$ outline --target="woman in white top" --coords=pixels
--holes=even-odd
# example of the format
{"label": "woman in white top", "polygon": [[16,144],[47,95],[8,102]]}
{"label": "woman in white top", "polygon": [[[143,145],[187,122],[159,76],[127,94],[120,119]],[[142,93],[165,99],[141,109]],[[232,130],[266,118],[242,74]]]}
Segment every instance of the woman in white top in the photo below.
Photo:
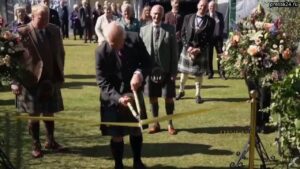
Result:
{"label": "woman in white top", "polygon": [[104,8],[104,14],[99,17],[98,17],[95,27],[95,31],[98,38],[98,43],[100,46],[102,42],[106,39],[103,32],[104,27],[108,25],[111,22],[117,20],[117,17],[112,14],[111,6],[109,5],[104,5],[103,10]]}

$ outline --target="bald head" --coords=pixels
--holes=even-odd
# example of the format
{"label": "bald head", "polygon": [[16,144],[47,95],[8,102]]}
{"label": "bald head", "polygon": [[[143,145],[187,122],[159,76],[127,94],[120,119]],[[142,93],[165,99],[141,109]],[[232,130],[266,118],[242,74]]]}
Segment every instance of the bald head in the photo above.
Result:
{"label": "bald head", "polygon": [[207,11],[208,1],[206,0],[199,0],[198,4],[197,5],[197,10],[198,8],[197,14],[201,16],[205,15]]}
{"label": "bald head", "polygon": [[154,24],[160,24],[164,15],[164,8],[160,5],[154,5],[151,9],[151,16]]}
{"label": "bald head", "polygon": [[105,27],[104,32],[105,36],[107,40],[107,41],[112,48],[118,50],[123,48],[125,37],[125,31],[123,27],[116,22],[115,21],[110,23]]}

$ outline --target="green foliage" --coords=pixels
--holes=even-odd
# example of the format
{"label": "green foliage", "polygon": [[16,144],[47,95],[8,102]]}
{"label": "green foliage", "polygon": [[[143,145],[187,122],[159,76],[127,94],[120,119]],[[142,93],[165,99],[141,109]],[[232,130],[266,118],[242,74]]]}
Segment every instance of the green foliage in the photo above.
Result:
{"label": "green foliage", "polygon": [[272,112],[280,115],[279,123],[280,125],[279,143],[279,147],[282,151],[281,152],[283,157],[295,157],[300,154],[300,66],[289,74],[283,81],[276,84],[272,87],[273,91],[273,102],[271,106],[271,110]]}
{"label": "green foliage", "polygon": [[[298,7],[275,7],[269,8],[269,5],[270,1],[268,0],[263,0],[263,5],[267,7],[266,9],[275,16],[277,16],[281,17],[284,23],[283,26],[283,31],[288,32],[288,33],[291,37],[293,42],[300,42],[300,12],[299,8],[300,4],[300,0],[294,0],[290,2],[297,3],[298,5]],[[288,2],[285,0],[277,0],[275,1],[271,1],[274,2]]]}

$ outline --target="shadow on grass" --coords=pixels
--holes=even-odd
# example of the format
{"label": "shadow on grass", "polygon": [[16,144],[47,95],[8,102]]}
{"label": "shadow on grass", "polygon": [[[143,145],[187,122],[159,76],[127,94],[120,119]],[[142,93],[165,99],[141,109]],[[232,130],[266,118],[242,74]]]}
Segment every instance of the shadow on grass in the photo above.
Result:
{"label": "shadow on grass", "polygon": [[0,106],[13,105],[15,104],[15,100],[11,99],[5,100],[0,99]]}
{"label": "shadow on grass", "polygon": [[211,134],[229,134],[240,133],[242,134],[249,133],[249,126],[223,126],[221,127],[207,127],[199,128],[181,129],[177,129],[178,132],[188,132],[196,134],[202,133]]}
{"label": "shadow on grass", "polygon": [[89,75],[75,74],[69,74],[71,75],[67,75],[63,76],[66,78],[77,79],[96,79],[96,76],[94,75]]}
{"label": "shadow on grass", "polygon": [[[149,166],[146,168],[151,169],[228,169],[230,167],[216,167],[200,166],[196,166],[184,168],[180,167],[180,168],[179,167],[169,166],[160,165],[156,165],[154,166]],[[129,169],[133,169],[131,168],[129,167]]]}
{"label": "shadow on grass", "polygon": [[245,102],[250,98],[204,98],[202,99],[206,102]]}
{"label": "shadow on grass", "polygon": [[[202,97],[202,98],[205,104],[205,102],[245,102],[250,98],[208,98]],[[196,97],[192,97],[188,96],[189,97],[184,96],[184,97],[179,100],[179,101],[182,100],[194,100],[195,98]]]}
{"label": "shadow on grass", "polygon": [[[185,155],[201,154],[214,155],[232,155],[233,153],[232,151],[219,149],[213,149],[212,146],[208,145],[200,144],[178,143],[144,143],[143,146],[143,157],[173,157]],[[67,153],[74,154],[78,154],[82,156],[95,157],[104,157],[111,158],[111,155],[109,145],[100,145],[102,146],[82,147],[70,147],[68,152],[64,152]],[[125,153],[125,158],[131,158],[131,156],[126,155],[127,154],[131,152],[130,147],[131,146],[126,144],[125,146],[125,150],[126,154]]]}
{"label": "shadow on grass", "polygon": [[[218,88],[229,88],[229,86],[221,85],[202,85],[201,89],[205,89]],[[195,91],[195,86],[193,85],[185,85],[185,89],[187,90],[194,89]],[[178,84],[177,86],[176,84],[176,88],[179,88]]]}
{"label": "shadow on grass", "polygon": [[95,87],[97,86],[96,82],[67,82],[63,84],[63,88],[78,89],[82,89],[84,85],[85,86],[95,86]]}

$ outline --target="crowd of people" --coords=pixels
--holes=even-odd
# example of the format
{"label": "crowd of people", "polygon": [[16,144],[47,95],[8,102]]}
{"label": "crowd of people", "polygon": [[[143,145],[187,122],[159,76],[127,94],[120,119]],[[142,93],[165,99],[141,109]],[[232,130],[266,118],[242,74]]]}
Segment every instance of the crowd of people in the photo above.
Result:
{"label": "crowd of people", "polygon": [[[179,0],[171,0],[172,9],[165,14],[163,6],[157,5],[144,7],[140,18],[135,18],[133,7],[128,1],[124,1],[122,5],[105,1],[103,7],[97,0],[93,10],[87,0],[82,0],[81,4],[75,4],[70,15],[63,0],[57,10],[49,8],[49,0],[42,0],[41,4],[32,6],[31,13],[27,13],[26,7],[19,5],[15,5],[15,21],[9,24],[12,31],[18,31],[22,37],[28,37],[33,40],[31,44],[24,45],[35,62],[25,65],[32,71],[34,83],[30,85],[20,82],[13,83],[11,87],[17,98],[18,108],[32,116],[52,116],[57,112],[63,110],[63,103],[60,88],[64,80],[63,71],[65,55],[62,38],[69,38],[68,21],[70,20],[75,40],[77,35],[86,42],[94,42],[98,43],[96,51],[96,80],[101,92],[101,122],[129,122],[136,121],[131,114],[128,107],[128,103],[133,102],[132,92],[142,90],[149,97],[150,107],[153,117],[157,117],[159,110],[158,98],[162,96],[165,100],[165,110],[168,115],[173,114],[175,108],[174,99],[179,100],[185,96],[185,85],[189,75],[195,76],[195,102],[199,104],[204,102],[200,92],[205,74],[210,79],[214,77],[213,66],[213,51],[215,47],[219,59],[222,53],[224,21],[223,15],[216,11],[216,5],[215,1],[199,0],[197,7],[197,12],[184,16],[180,13]],[[110,145],[115,163],[115,169],[124,169],[122,161],[124,148],[123,136],[130,135],[130,142],[133,153],[134,169],[142,169],[146,168],[141,159],[141,153],[143,138],[139,129],[127,127],[118,127],[102,125],[101,130],[103,135],[108,135],[112,137]],[[32,156],[38,158],[43,156],[39,135],[39,121],[29,120],[29,129],[33,142]],[[64,150],[63,146],[57,143],[54,137],[54,121],[45,121],[47,140],[44,148],[55,150]],[[159,122],[149,127],[149,133],[154,134],[161,130]],[[168,124],[168,133],[174,136],[177,132],[171,119]],[[218,61],[218,70],[220,77],[226,80],[225,73]],[[175,82],[178,73],[180,71],[179,90],[176,96]]]}

